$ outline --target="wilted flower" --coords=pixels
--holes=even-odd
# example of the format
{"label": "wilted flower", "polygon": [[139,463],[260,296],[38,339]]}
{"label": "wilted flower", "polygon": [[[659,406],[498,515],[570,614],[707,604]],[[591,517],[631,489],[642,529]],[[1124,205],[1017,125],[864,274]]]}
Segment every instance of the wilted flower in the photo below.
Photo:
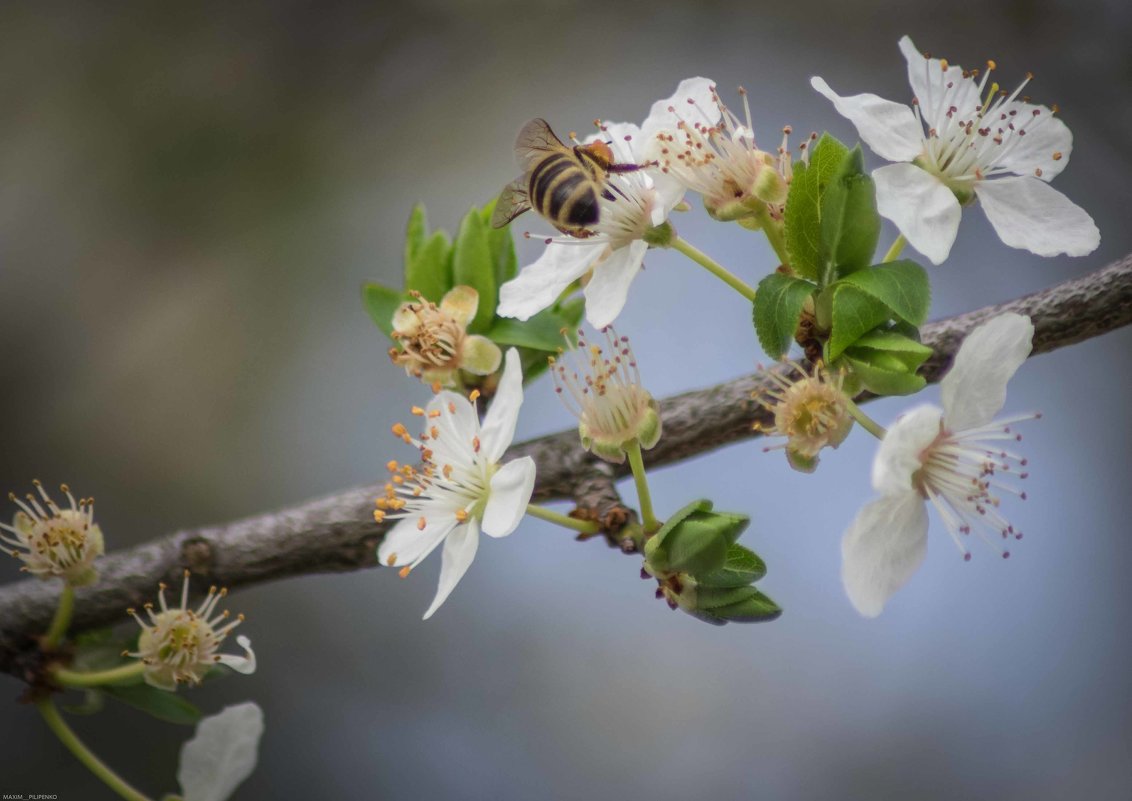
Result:
{"label": "wilted flower", "polygon": [[443,541],[442,560],[438,592],[423,618],[428,619],[448,597],[475,558],[481,529],[491,537],[505,537],[514,531],[525,514],[535,480],[535,462],[528,456],[500,465],[499,461],[512,440],[523,398],[521,365],[517,349],[507,351],[504,370],[492,403],[481,424],[474,402],[479,393],[473,391],[471,400],[453,392],[441,392],[423,409],[413,409],[424,421],[424,431],[415,440],[401,423],[394,426],[393,433],[420,451],[422,464],[419,468],[390,461],[387,465],[391,475],[383,496],[376,500],[375,520],[398,519],[397,523],[385,536],[378,550],[378,561],[387,566],[402,566],[401,575],[406,576]]}
{"label": "wilted flower", "polygon": [[849,401],[843,389],[844,373],[832,373],[819,363],[814,366],[810,374],[796,362],[788,362],[789,368],[799,375],[792,380],[782,372],[774,370],[764,373],[774,386],[755,394],[754,399],[774,415],[774,428],[763,430],[766,435],[786,437],[786,442],[766,447],[766,451],[784,449],[791,467],[802,472],[811,472],[816,468],[820,451],[826,447],[837,448],[849,434],[854,421],[849,412]]}
{"label": "wilted flower", "polygon": [[887,432],[877,452],[872,471],[872,485],[882,496],[863,507],[842,540],[842,577],[849,598],[860,613],[870,617],[878,615],[891,595],[918,569],[926,553],[928,521],[926,503],[931,503],[966,560],[971,556],[963,539],[974,532],[1006,557],[1010,555],[997,542],[1023,536],[998,511],[1001,492],[1026,496],[1003,479],[1012,475],[1025,479],[1025,459],[1003,447],[1004,442],[1020,440],[1009,425],[1038,416],[1031,414],[1005,420],[991,421],[1005,402],[1007,382],[1031,352],[1033,328],[1030,318],[1007,312],[974,329],[957,352],[953,367],[941,382],[943,409],[924,404],[901,417]]}
{"label": "wilted flower", "polygon": [[834,103],[837,111],[854,123],[862,139],[881,157],[897,163],[875,170],[878,213],[894,222],[905,237],[918,250],[938,265],[947,258],[957,233],[962,207],[978,199],[1003,243],[1044,256],[1089,254],[1099,245],[1099,232],[1090,216],[1047,183],[1065,168],[1073,145],[1070,130],[1054,115],[1058,108],[1032,104],[1019,97],[1030,75],[1012,92],[1000,91],[998,82],[987,84],[996,64],[990,60],[980,80],[978,74],[920,54],[906,35],[898,42],[908,64],[908,75],[915,97],[911,108],[870,94],[839,97],[820,76],[810,80],[813,87]]}
{"label": "wilted flower", "polygon": [[641,384],[638,367],[627,337],[618,337],[612,326],[603,329],[607,348],[587,344],[583,332],[579,330],[577,349],[558,359],[551,359],[551,370],[557,392],[567,407],[579,420],[579,433],[583,447],[601,458],[614,463],[624,463],[626,456],[625,447],[635,439],[643,449],[653,448],[662,433],[657,403]]}
{"label": "wilted flower", "polygon": [[61,509],[50,497],[37,479],[34,484],[39,496],[29,493],[24,500],[10,493],[8,497],[20,507],[11,525],[0,523],[0,549],[23,562],[22,570],[44,579],[58,576],[71,586],[83,586],[94,582],[98,576],[93,561],[104,552],[104,540],[100,527],[93,522],[93,498],[82,499],[77,502],[66,484],[60,486],[70,503],[70,508]]}
{"label": "wilted flower", "polygon": [[246,656],[217,653],[230,632],[244,620],[242,613],[231,620],[228,610],[217,612],[217,605],[227,594],[227,590],[211,586],[208,595],[195,610],[188,607],[189,585],[189,571],[185,570],[180,607],[168,607],[164,595],[167,585],[159,584],[159,612],[150,601],[144,605],[148,622],[132,609],[128,610],[142,628],[137,652],[127,652],[123,655],[140,659],[145,665],[144,680],[156,688],[172,691],[180,684],[199,685],[209,671],[218,663],[244,674],[252,674],[256,668],[256,661],[247,636],[237,636],[237,644],[245,650]]}
{"label": "wilted flower", "polygon": [[438,305],[426,299],[418,292],[413,291],[414,301],[402,304],[394,314],[392,337],[401,345],[390,349],[389,354],[393,363],[404,367],[406,372],[419,378],[426,383],[451,384],[460,369],[476,375],[487,375],[498,369],[502,355],[497,345],[485,336],[467,334],[466,328],[477,312],[479,299],[477,291],[470,286],[456,286],[447,292]]}

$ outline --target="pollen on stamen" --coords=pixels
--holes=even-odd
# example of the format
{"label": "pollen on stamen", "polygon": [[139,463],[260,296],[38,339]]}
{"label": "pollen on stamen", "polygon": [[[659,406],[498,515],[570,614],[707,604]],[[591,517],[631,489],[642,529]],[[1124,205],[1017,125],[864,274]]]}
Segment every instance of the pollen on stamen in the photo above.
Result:
{"label": "pollen on stamen", "polygon": [[399,577],[403,579],[407,578],[409,576],[413,566],[403,566],[398,572]]}

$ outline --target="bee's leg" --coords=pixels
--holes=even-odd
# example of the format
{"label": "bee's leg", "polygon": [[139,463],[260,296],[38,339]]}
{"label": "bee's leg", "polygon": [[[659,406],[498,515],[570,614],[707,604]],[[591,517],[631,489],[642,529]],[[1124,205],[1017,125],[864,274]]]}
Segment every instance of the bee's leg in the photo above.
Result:
{"label": "bee's leg", "polygon": [[625,173],[659,166],[658,162],[654,161],[642,164],[618,163],[610,164],[607,169],[608,172],[617,173]]}

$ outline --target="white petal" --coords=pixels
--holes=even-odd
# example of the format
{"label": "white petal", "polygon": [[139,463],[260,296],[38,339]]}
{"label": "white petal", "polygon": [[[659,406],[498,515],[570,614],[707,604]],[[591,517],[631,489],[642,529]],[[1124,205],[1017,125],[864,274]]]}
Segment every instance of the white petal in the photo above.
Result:
{"label": "white petal", "polygon": [[[465,396],[446,390],[437,394],[427,405],[422,427],[430,433],[429,447],[434,453],[433,460],[439,464],[449,463],[469,466],[475,459],[474,440],[480,433],[479,417],[474,405]],[[432,428],[436,428],[438,436],[431,437]]]}
{"label": "white petal", "polygon": [[253,701],[236,705],[227,707],[218,714],[204,719],[198,723],[195,736],[182,746],[177,777],[185,801],[225,801],[253,771],[257,762],[259,741],[264,731],[263,712]]}
{"label": "white petal", "polygon": [[485,534],[496,538],[507,536],[515,530],[526,513],[526,509],[532,495],[535,478],[535,464],[532,457],[527,456],[511,461],[502,467],[495,473],[490,482],[490,495],[484,511],[482,526]]}
{"label": "white petal", "polygon": [[844,536],[842,542],[842,579],[847,595],[859,613],[867,617],[878,616],[889,598],[902,587],[922,563],[926,553],[928,521],[924,502],[918,493],[910,491],[874,500],[863,507]]}
{"label": "white petal", "polygon": [[894,223],[910,244],[937,265],[946,260],[957,234],[961,213],[961,208],[954,194],[934,176],[912,164],[895,164],[879,168],[872,173],[876,186],[878,213]]}
{"label": "white petal", "polygon": [[970,119],[982,105],[977,82],[969,77],[965,77],[961,66],[951,65],[944,71],[941,60],[925,58],[915,47],[908,36],[903,36],[898,43],[906,60],[909,81],[919,105],[921,114],[928,126],[941,130],[947,126],[949,109],[955,107],[960,118]]}
{"label": "white petal", "polygon": [[641,240],[634,240],[626,246],[613,251],[608,257],[594,268],[591,279],[584,289],[586,301],[586,317],[590,324],[599,330],[613,323],[626,303],[630,284],[639,271],[648,245]]}
{"label": "white petal", "polygon": [[940,435],[942,410],[929,404],[916,407],[900,417],[888,430],[877,451],[872,468],[872,482],[874,489],[886,495],[903,493],[913,489],[912,475],[922,467],[921,453]]}
{"label": "white petal", "polygon": [[426,527],[420,531],[418,518],[401,518],[384,537],[378,548],[377,555],[381,566],[401,566],[417,564],[432,552],[457,524],[454,514],[442,515],[426,515]]}
{"label": "white petal", "polygon": [[422,618],[428,620],[444,602],[454,589],[473,561],[478,548],[479,538],[478,524],[474,516],[465,524],[457,527],[446,540],[442,553],[442,559],[438,590],[430,606]]}
{"label": "white petal", "polygon": [[498,315],[526,320],[538,312],[551,306],[570,283],[582,276],[605,251],[605,243],[589,244],[579,242],[566,244],[551,243],[536,261],[523,269],[518,276],[500,287],[500,300],[497,310]]}
{"label": "white petal", "polygon": [[255,654],[251,647],[250,639],[242,634],[236,637],[237,644],[246,651],[246,656],[242,656],[229,654],[220,654],[218,661],[223,664],[242,674],[248,675],[254,673],[257,665]]}
{"label": "white petal", "polygon": [[811,77],[811,86],[833,103],[837,111],[853,123],[863,141],[876,153],[889,161],[902,162],[910,161],[920,154],[923,148],[923,129],[909,106],[890,101],[869,93],[843,97],[835,93],[823,78]]}
{"label": "white petal", "polygon": [[484,419],[480,435],[481,443],[481,456],[490,462],[497,462],[512,441],[520,409],[523,401],[522,370],[517,349],[511,347],[506,354],[503,373]]}
{"label": "white petal", "polygon": [[1005,404],[1007,383],[1031,352],[1034,327],[1029,317],[1011,313],[1004,313],[975,328],[966,338],[956,354],[952,368],[940,382],[945,426],[953,432],[978,427],[989,423]]}
{"label": "white petal", "polygon": [[1100,243],[1100,234],[1091,216],[1058,191],[1037,178],[1020,177],[984,181],[976,184],[975,191],[991,224],[1005,244],[1044,256],[1052,256],[1064,253],[1074,257],[1090,254]]}
{"label": "white petal", "polygon": [[641,126],[642,143],[647,142],[661,130],[675,131],[681,118],[692,124],[700,122],[713,127],[722,116],[714,95],[715,82],[702,77],[695,77],[682,80],[671,97],[656,101],[652,106],[649,114]]}
{"label": "white petal", "polygon": [[[1013,110],[1016,127],[1026,132],[1023,136],[1014,135],[1005,140],[1001,149],[1004,154],[995,160],[996,166],[1004,167],[1019,175],[1034,175],[1039,169],[1041,180],[1048,182],[1062,171],[1067,164],[1072,150],[1072,134],[1064,122],[1045,106],[1016,101],[1003,108],[1008,117]],[[1032,113],[1038,111],[1037,117]]]}
{"label": "white petal", "polygon": [[602,131],[587,137],[583,140],[587,143],[600,140],[608,144],[613,152],[615,163],[637,163],[638,154],[643,153],[645,144],[641,131],[635,124],[629,123],[602,121]]}

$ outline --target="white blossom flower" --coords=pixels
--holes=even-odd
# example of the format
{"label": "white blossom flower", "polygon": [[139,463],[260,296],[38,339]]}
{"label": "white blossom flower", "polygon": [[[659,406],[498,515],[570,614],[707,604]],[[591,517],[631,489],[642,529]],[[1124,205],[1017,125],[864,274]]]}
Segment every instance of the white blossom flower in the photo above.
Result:
{"label": "white blossom flower", "polygon": [[182,746],[177,776],[184,801],[223,801],[231,796],[240,783],[250,776],[258,760],[258,745],[264,731],[263,711],[253,701],[227,707],[218,714],[204,718],[197,725],[195,736]]}
{"label": "white blossom flower", "polygon": [[905,584],[922,562],[926,552],[928,522],[926,504],[931,502],[965,559],[971,559],[964,540],[974,532],[1006,557],[1010,556],[1000,541],[1023,536],[999,512],[1000,492],[1024,496],[1007,479],[1026,478],[1025,459],[1005,448],[1003,442],[1021,440],[1010,428],[1013,423],[1038,417],[1033,414],[992,421],[1005,402],[1007,382],[1030,353],[1034,328],[1029,318],[1008,312],[976,328],[961,345],[951,370],[941,381],[942,407],[923,405],[902,416],[886,433],[873,462],[872,484],[882,497],[865,505],[842,538],[842,577],[849,599],[861,614],[871,617],[878,615],[891,595]]}
{"label": "white blossom flower", "polygon": [[521,366],[517,350],[513,348],[506,353],[504,371],[491,404],[481,424],[474,402],[479,393],[474,390],[470,399],[450,391],[440,392],[425,409],[415,408],[413,412],[424,419],[424,431],[415,440],[401,423],[394,426],[393,434],[419,449],[422,463],[420,468],[389,461],[390,480],[385,486],[385,495],[376,500],[375,520],[398,519],[397,523],[385,536],[378,550],[378,561],[387,566],[401,566],[403,578],[443,542],[442,558],[438,592],[423,618],[428,619],[448,597],[475,558],[481,529],[491,537],[505,537],[515,530],[524,515],[534,487],[535,463],[529,455],[502,465],[498,462],[511,442],[523,399]]}
{"label": "white blossom flower", "polygon": [[721,101],[713,81],[698,76],[682,81],[672,97],[656,102],[642,129],[646,159],[657,161],[660,171],[687,189],[699,193],[708,212],[719,220],[758,218],[765,214],[780,220],[792,173],[792,165],[788,147],[789,126],[783,129],[783,141],[775,154],[760,150],[756,147],[746,90],[740,88],[746,119],[742,121]]}
{"label": "white blossom flower", "polygon": [[180,607],[168,607],[165,597],[166,584],[159,584],[159,612],[150,601],[144,605],[149,621],[143,620],[133,608],[128,610],[142,628],[137,652],[125,652],[126,656],[140,659],[146,666],[143,676],[147,684],[173,692],[179,684],[199,685],[213,665],[222,664],[244,674],[255,673],[256,660],[247,637],[238,635],[236,642],[245,651],[246,656],[217,653],[230,631],[245,620],[241,613],[232,620],[228,610],[217,612],[217,605],[228,594],[225,588],[210,587],[208,595],[195,610],[188,607],[190,571],[185,570]]}
{"label": "white blossom flower", "polygon": [[61,509],[48,494],[37,479],[34,484],[39,496],[29,493],[24,500],[11,493],[8,497],[20,507],[11,524],[0,523],[0,550],[23,561],[22,570],[42,579],[59,577],[72,587],[88,585],[98,579],[94,562],[104,551],[104,539],[100,528],[93,520],[93,498],[86,498],[76,501],[67,485],[60,486],[70,503],[70,508]]}
{"label": "white blossom flower", "polygon": [[[672,210],[683,198],[683,189],[676,183],[640,170],[609,174],[599,198],[599,221],[587,229],[588,235],[582,238],[563,235],[547,238],[545,251],[535,262],[525,267],[517,277],[502,285],[497,313],[501,316],[526,320],[554,303],[569,285],[589,274],[584,290],[587,320],[599,330],[612,323],[626,303],[630,284],[640,270],[649,245],[645,240],[647,231],[664,223]],[[589,137],[586,143],[601,139],[609,144],[616,163],[640,164],[643,154],[642,130],[632,123],[607,123],[601,125],[599,134]]]}
{"label": "white blossom flower", "polygon": [[1067,126],[1054,116],[1058,108],[1032,104],[1019,94],[1031,79],[1030,75],[1012,92],[1001,91],[997,82],[988,83],[996,65],[990,60],[983,75],[920,54],[906,35],[898,43],[905,57],[914,98],[911,108],[870,94],[839,97],[820,76],[811,79],[811,86],[834,103],[836,110],[851,121],[866,144],[881,157],[896,163],[875,170],[878,212],[894,223],[910,243],[937,265],[945,260],[956,237],[962,207],[977,199],[1004,244],[1045,256],[1090,254],[1099,244],[1100,235],[1090,215],[1047,184],[1067,165],[1073,138]]}

